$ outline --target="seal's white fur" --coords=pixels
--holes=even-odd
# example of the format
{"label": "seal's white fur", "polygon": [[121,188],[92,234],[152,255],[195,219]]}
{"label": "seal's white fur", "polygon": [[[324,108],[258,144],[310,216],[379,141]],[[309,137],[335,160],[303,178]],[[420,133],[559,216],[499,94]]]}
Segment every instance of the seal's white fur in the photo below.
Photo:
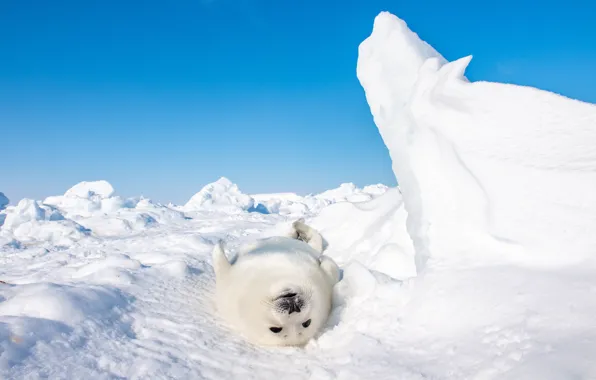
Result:
{"label": "seal's white fur", "polygon": [[[220,242],[213,250],[213,260],[216,277],[216,305],[219,313],[229,324],[248,339],[258,344],[267,345],[303,345],[317,333],[327,320],[331,306],[332,289],[339,279],[339,268],[331,258],[322,255],[323,243],[321,235],[315,230],[305,224],[302,219],[293,223],[293,229],[289,236],[278,236],[260,240],[246,250],[239,253],[234,263],[230,263]],[[282,330],[276,333],[269,329],[273,327]],[[305,322],[310,320],[310,325],[304,327]]]}

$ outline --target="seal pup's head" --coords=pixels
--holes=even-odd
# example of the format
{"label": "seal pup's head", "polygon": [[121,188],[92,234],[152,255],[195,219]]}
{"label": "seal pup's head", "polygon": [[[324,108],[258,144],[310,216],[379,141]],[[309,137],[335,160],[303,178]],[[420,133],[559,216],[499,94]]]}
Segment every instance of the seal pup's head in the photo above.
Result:
{"label": "seal pup's head", "polygon": [[252,340],[264,345],[287,346],[285,345],[300,346],[305,344],[314,337],[327,320],[330,309],[330,295],[328,286],[323,286],[307,283],[286,283],[280,286],[272,287],[270,291],[261,295],[262,299],[256,304],[246,305],[253,308],[244,315],[246,326],[250,326],[248,330]]}
{"label": "seal pup's head", "polygon": [[216,301],[219,312],[234,328],[251,341],[260,345],[279,346],[301,346],[305,344],[319,332],[326,322],[330,312],[333,287],[339,278],[339,269],[333,260],[318,251],[303,240],[290,237],[276,237],[269,239],[264,239],[239,255],[233,264],[229,262],[220,243],[214,247],[213,257],[217,288]]}

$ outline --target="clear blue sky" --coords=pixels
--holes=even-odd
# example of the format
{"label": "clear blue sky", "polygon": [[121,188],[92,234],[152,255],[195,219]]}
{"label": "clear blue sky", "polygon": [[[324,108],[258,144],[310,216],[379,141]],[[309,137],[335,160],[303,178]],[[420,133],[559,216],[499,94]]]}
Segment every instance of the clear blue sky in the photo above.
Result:
{"label": "clear blue sky", "polygon": [[226,175],[246,193],[289,191],[304,193],[321,191],[349,181],[361,185],[380,182],[395,185],[389,156],[375,127],[355,72],[358,44],[370,34],[374,17],[385,9],[404,19],[409,26],[450,60],[471,54],[475,55],[467,74],[470,79],[508,82],[534,86],[596,103],[596,2],[574,0],[546,2],[505,0],[497,2],[427,0],[423,1],[220,0],[132,1],[15,1],[0,2],[0,189],[14,202],[23,197],[39,198],[60,193],[81,180],[107,179],[124,196],[143,194],[160,201],[184,202],[206,183]]}

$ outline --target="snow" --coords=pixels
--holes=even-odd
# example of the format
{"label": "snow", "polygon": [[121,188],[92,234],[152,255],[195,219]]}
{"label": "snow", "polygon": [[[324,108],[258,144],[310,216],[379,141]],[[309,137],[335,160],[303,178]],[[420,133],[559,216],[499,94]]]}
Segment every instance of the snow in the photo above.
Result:
{"label": "snow", "polygon": [[[409,30],[403,21],[388,13],[382,13],[375,21],[372,34],[360,45],[357,71],[377,126],[392,158],[394,171],[400,183],[408,216],[408,230],[414,241],[420,267],[431,256],[458,257],[464,255],[508,255],[513,260],[539,261],[543,264],[577,263],[593,255],[596,244],[596,234],[587,233],[596,227],[596,154],[593,147],[596,142],[596,107],[533,88],[485,82],[470,83],[463,75],[471,56],[448,63],[431,47]],[[461,241],[467,242],[463,251]]]}
{"label": "snow", "polygon": [[[164,205],[142,197],[123,199],[107,181],[82,182],[61,195],[39,200],[25,199],[0,211],[0,339],[0,378],[261,379],[543,379],[596,378],[596,257],[596,179],[596,107],[532,88],[465,80],[463,74],[469,58],[448,62],[393,15],[384,12],[375,19],[372,35],[360,45],[357,72],[378,129],[390,153],[399,188],[372,185],[361,188],[349,183],[319,194],[299,195],[292,193],[247,195],[225,177],[204,187],[185,206]],[[326,251],[342,268],[342,278],[334,290],[333,309],[324,329],[303,348],[263,348],[246,343],[218,318],[212,303],[214,280],[210,251],[223,238],[230,254],[257,238],[283,233],[300,216],[323,233]]]}
{"label": "snow", "polygon": [[49,206],[43,205],[39,202],[31,199],[23,199],[14,207],[9,207],[6,211],[4,222],[0,230],[0,246],[3,242],[14,244],[14,241],[18,242],[17,245],[21,243],[46,242],[57,245],[69,245],[82,238],[88,235],[88,231],[82,226],[71,220],[65,219],[63,215],[57,210]]}
{"label": "snow", "polygon": [[98,181],[84,181],[79,183],[68,190],[65,194],[66,197],[77,197],[87,199],[89,199],[96,196],[102,199],[109,198],[113,196],[115,191],[111,184],[104,180]]}
{"label": "snow", "polygon": [[370,200],[375,196],[381,195],[387,190],[386,186],[380,184],[367,186],[360,190],[354,183],[343,183],[338,188],[326,191],[315,196],[317,198],[325,200],[334,203],[346,201],[355,202],[361,202]]}
{"label": "snow", "polygon": [[259,194],[252,196],[256,203],[264,206],[269,212],[289,216],[315,215],[322,209],[331,204],[342,202],[362,202],[371,200],[387,191],[388,187],[382,184],[368,185],[361,189],[352,183],[343,183],[337,188],[333,189],[317,194],[310,194],[303,196],[293,193]]}
{"label": "snow", "polygon": [[357,261],[376,271],[383,273],[397,279],[403,280],[415,276],[416,272],[414,261],[414,248],[405,228],[407,215],[404,209],[402,197],[398,189],[389,189],[384,194],[369,202],[343,202],[334,204],[325,208],[315,217],[308,221],[324,236],[328,254],[338,259],[340,265],[352,261]]}
{"label": "snow", "polygon": [[371,36],[360,45],[357,72],[376,124],[392,158],[394,172],[399,181],[407,217],[406,225],[413,242],[418,275],[399,319],[403,342],[419,348],[422,341],[429,343],[415,363],[430,375],[452,378],[590,378],[596,376],[596,324],[590,316],[596,309],[594,294],[596,281],[589,279],[595,268],[596,235],[590,232],[596,229],[596,142],[596,106],[533,88],[485,82],[470,82],[463,76],[471,56],[450,63],[406,27],[406,23],[387,12],[376,18]]}
{"label": "snow", "polygon": [[229,213],[246,211],[254,206],[254,199],[248,195],[242,193],[236,184],[232,183],[229,179],[222,177],[216,181],[203,187],[200,191],[191,197],[184,207],[184,211],[211,210],[225,212]]}

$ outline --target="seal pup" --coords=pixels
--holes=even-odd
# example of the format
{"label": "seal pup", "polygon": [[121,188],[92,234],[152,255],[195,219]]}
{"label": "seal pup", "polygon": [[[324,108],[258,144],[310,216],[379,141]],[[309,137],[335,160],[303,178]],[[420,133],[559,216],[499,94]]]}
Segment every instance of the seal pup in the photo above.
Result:
{"label": "seal pup", "polygon": [[216,279],[215,303],[219,314],[238,332],[248,340],[260,345],[273,346],[300,346],[305,344],[317,333],[327,320],[331,309],[333,287],[339,280],[339,268],[332,258],[323,255],[323,239],[317,231],[304,223],[304,218],[293,222],[291,233],[287,236],[278,236],[261,239],[239,253],[235,261],[231,263],[226,256],[222,242],[217,243],[213,250],[213,262]]}

